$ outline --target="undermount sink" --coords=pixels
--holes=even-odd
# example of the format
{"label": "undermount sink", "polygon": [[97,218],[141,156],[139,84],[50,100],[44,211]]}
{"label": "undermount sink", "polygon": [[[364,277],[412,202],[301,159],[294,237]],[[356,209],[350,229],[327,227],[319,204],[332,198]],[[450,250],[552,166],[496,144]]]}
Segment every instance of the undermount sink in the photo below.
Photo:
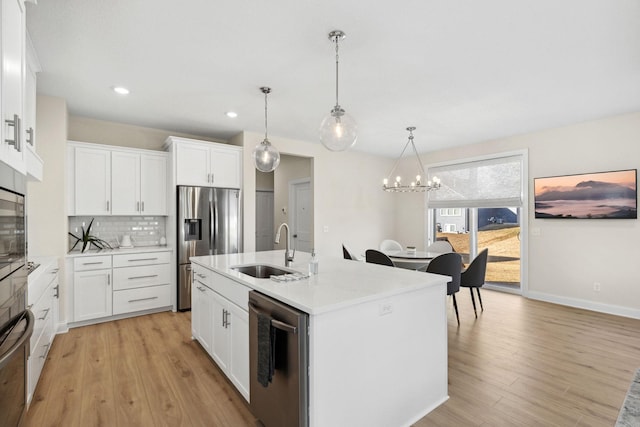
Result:
{"label": "undermount sink", "polygon": [[268,279],[272,276],[279,276],[293,273],[293,271],[287,270],[282,269],[274,266],[261,264],[256,264],[252,265],[247,265],[237,266],[231,267],[231,269],[247,275],[251,276],[255,278],[264,278]]}

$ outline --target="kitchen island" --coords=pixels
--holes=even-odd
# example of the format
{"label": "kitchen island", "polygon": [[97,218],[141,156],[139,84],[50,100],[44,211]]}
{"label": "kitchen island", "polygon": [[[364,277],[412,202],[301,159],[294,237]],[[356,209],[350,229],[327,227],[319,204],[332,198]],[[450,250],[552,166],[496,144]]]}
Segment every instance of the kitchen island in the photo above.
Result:
{"label": "kitchen island", "polygon": [[[254,290],[309,314],[309,426],[409,426],[447,400],[447,356],[446,277],[432,274],[328,257],[319,257],[319,274],[297,281],[280,283],[267,279],[259,279],[234,271],[233,266],[255,264],[284,267],[284,251],[263,252],[193,257],[194,274],[212,273],[207,280],[212,290],[225,298],[225,317],[230,314],[232,326],[239,327],[238,342],[230,348],[230,357],[223,361],[212,352],[213,358],[248,400],[248,355],[248,346],[248,328],[236,306],[247,312],[245,293]],[[310,255],[298,252],[290,269],[306,274]],[[197,308],[199,293],[193,293],[193,306]],[[204,342],[205,349],[216,344]],[[199,323],[194,312],[193,321]]]}

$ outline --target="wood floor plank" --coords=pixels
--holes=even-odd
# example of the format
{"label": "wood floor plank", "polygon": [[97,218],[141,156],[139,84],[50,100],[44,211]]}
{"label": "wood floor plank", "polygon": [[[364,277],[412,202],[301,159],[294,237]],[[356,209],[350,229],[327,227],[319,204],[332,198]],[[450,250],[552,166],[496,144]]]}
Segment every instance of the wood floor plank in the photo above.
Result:
{"label": "wood floor plank", "polygon": [[[520,296],[482,290],[485,310],[475,318],[468,293],[458,297],[461,325],[457,326],[451,300],[447,300],[449,373],[449,400],[416,423],[416,427],[450,426],[471,427],[507,427],[556,426],[609,427],[614,424],[635,370],[640,367],[640,320],[624,318],[525,299]],[[25,423],[25,427],[108,425],[117,427],[142,426],[193,426],[252,427],[257,424],[246,402],[197,342],[191,340],[190,313],[167,312],[70,330],[68,334],[57,336],[46,364]]]}

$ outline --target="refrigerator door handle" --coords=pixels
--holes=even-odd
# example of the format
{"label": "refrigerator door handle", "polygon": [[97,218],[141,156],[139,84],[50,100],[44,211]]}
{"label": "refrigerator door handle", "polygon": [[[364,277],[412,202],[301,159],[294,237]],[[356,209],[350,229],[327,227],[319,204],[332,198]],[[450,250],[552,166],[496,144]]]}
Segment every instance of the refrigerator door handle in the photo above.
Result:
{"label": "refrigerator door handle", "polygon": [[209,202],[210,214],[211,221],[210,222],[210,247],[212,255],[216,255],[216,233],[217,221],[215,209],[215,194],[214,196],[214,200]]}

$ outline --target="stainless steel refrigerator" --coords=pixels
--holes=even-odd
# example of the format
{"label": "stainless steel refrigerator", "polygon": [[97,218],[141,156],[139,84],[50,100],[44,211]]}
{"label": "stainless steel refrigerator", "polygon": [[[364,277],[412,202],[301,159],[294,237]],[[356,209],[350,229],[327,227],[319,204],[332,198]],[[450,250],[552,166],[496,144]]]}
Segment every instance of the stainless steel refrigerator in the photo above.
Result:
{"label": "stainless steel refrigerator", "polygon": [[191,308],[191,284],[192,279],[190,257],[234,253],[242,251],[242,233],[241,194],[240,190],[219,188],[178,186],[177,209],[178,285],[177,309],[183,311]]}

